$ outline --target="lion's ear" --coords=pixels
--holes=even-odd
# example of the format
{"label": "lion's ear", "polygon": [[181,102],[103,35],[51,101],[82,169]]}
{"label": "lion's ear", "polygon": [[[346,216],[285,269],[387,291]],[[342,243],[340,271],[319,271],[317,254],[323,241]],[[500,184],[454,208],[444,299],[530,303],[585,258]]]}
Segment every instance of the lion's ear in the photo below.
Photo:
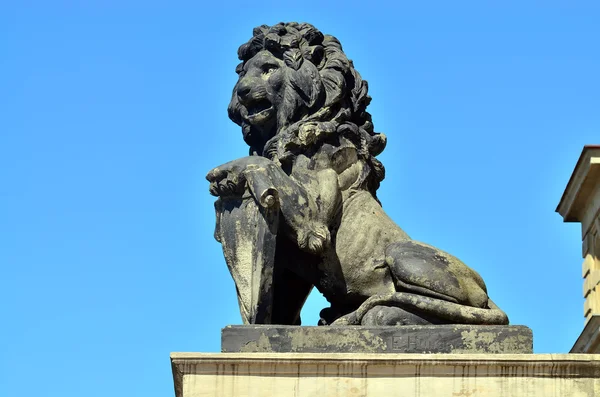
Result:
{"label": "lion's ear", "polygon": [[307,107],[311,109],[317,106],[321,106],[324,100],[325,90],[317,69],[311,62],[303,62],[298,70],[289,70],[289,82]]}

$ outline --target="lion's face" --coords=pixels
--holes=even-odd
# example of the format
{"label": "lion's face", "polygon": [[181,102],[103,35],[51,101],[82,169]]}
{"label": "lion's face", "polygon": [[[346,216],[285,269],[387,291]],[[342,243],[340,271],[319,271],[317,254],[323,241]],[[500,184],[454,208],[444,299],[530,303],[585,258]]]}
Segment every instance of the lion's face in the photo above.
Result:
{"label": "lion's face", "polygon": [[280,59],[267,50],[263,50],[246,62],[238,72],[240,77],[232,93],[232,99],[228,109],[231,120],[242,126],[244,138],[249,145],[256,148],[260,148],[281,129],[321,106],[325,93],[317,68],[310,62],[301,60],[290,67],[289,62]]}
{"label": "lion's face", "polygon": [[282,98],[282,88],[284,84],[284,63],[267,51],[262,51],[243,65],[243,69],[239,72],[240,77],[234,89],[231,106],[235,107],[235,118],[239,117],[239,121],[244,128],[244,140],[253,142],[266,141],[275,134],[277,108],[281,108]]}

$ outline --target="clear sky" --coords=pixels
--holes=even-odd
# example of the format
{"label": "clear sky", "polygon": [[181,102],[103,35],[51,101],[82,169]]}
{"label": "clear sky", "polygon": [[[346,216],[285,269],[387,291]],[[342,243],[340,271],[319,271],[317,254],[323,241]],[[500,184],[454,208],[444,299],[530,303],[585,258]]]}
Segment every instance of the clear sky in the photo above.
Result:
{"label": "clear sky", "polygon": [[[166,1],[27,1],[1,2],[0,8],[0,396],[167,396],[173,394],[169,355],[173,351],[219,351],[221,327],[240,322],[234,287],[217,242],[213,239],[214,209],[204,176],[210,168],[248,153],[239,128],[228,119],[226,109],[236,77],[237,47],[250,38],[253,26],[284,21],[306,21],[339,39],[361,75],[369,81],[375,130],[386,133],[389,145],[380,157],[388,172],[378,194],[387,212],[410,235],[454,254],[484,276],[490,295],[515,324],[529,325],[534,332],[535,352],[568,352],[583,328],[580,225],[564,223],[554,211],[584,144],[600,144],[600,5],[595,1],[310,2]],[[314,325],[325,300],[313,293],[303,313],[304,324]]]}

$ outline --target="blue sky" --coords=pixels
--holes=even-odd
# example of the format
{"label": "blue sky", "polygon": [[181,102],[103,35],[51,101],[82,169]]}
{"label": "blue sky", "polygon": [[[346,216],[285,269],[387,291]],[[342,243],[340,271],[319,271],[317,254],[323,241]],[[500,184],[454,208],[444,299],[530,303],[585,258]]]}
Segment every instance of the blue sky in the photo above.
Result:
{"label": "blue sky", "polygon": [[[338,38],[363,77],[369,81],[375,130],[387,134],[388,146],[380,157],[388,171],[378,195],[390,216],[414,238],[451,252],[482,274],[491,296],[514,323],[532,327],[536,352],[567,352],[583,328],[580,225],[563,223],[555,209],[584,144],[600,144],[600,53],[598,49],[600,7],[597,2],[463,2],[307,2],[247,2],[65,1],[43,2],[24,1],[0,3],[0,319],[0,396],[172,396],[170,351],[219,351],[221,327],[240,322],[234,290],[218,243],[213,239],[214,209],[204,176],[210,168],[247,153],[239,128],[227,118],[226,109],[236,77],[237,47],[250,38],[253,26],[303,20]],[[304,325],[315,324],[325,301],[314,293],[303,312]]]}

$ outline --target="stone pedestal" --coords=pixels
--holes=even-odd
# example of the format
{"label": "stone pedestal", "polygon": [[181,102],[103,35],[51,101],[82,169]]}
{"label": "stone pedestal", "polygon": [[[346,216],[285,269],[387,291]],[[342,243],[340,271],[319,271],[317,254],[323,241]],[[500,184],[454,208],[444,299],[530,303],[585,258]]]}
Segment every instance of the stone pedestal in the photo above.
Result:
{"label": "stone pedestal", "polygon": [[450,354],[354,354],[350,353],[314,354],[288,353],[222,353],[214,354],[192,353],[171,353],[171,359],[175,385],[176,397],[229,396],[326,397],[343,396],[430,397],[514,397],[518,396],[539,397],[591,397],[600,395],[600,355],[562,354],[558,355]]}
{"label": "stone pedestal", "polygon": [[533,352],[533,338],[531,330],[524,326],[462,325],[448,325],[367,327],[363,326],[346,326],[342,327],[326,326],[319,327],[311,326],[253,325],[229,326],[222,330],[222,352],[241,352],[254,353],[258,352],[279,353],[471,353],[495,353],[516,354]]}

